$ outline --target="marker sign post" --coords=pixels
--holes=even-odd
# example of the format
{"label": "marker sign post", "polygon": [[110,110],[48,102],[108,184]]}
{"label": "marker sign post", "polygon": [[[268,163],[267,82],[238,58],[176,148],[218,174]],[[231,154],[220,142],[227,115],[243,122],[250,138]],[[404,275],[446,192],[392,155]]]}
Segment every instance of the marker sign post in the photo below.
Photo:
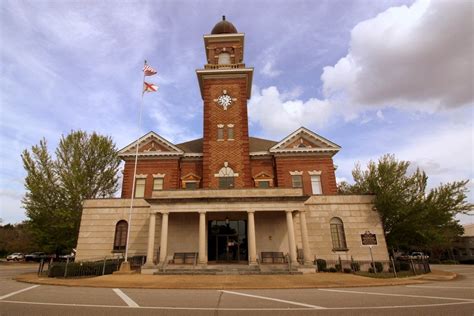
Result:
{"label": "marker sign post", "polygon": [[374,273],[377,273],[373,257],[372,251],[372,247],[377,245],[377,241],[376,234],[373,234],[368,231],[367,231],[363,234],[361,234],[361,241],[363,246],[369,246],[369,249],[372,262],[372,266]]}

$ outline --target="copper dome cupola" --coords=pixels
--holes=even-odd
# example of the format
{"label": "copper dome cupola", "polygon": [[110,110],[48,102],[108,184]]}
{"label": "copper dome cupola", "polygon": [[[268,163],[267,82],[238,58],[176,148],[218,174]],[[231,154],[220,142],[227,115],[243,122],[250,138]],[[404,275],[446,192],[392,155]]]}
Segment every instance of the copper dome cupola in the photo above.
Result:
{"label": "copper dome cupola", "polygon": [[238,33],[237,29],[235,27],[231,22],[227,21],[226,22],[225,16],[222,16],[222,21],[218,22],[214,27],[211,32],[211,34],[229,34]]}

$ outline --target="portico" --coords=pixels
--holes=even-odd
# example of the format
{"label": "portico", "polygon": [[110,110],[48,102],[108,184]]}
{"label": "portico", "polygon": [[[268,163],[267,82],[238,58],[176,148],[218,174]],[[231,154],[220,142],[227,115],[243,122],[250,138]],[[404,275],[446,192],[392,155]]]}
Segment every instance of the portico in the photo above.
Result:
{"label": "portico", "polygon": [[[243,190],[204,190],[182,191],[175,195],[161,191],[148,201],[151,205],[149,217],[146,267],[158,266],[166,264],[172,260],[173,252],[197,252],[197,264],[205,265],[210,261],[214,263],[222,263],[229,262],[252,265],[256,265],[259,258],[259,252],[268,251],[280,251],[288,254],[292,264],[297,265],[297,249],[293,217],[298,214],[300,218],[304,218],[304,207],[303,203],[306,198],[299,189],[247,189]],[[306,222],[300,220],[303,250],[305,261],[311,261]],[[158,246],[155,241],[156,231],[158,226],[160,230],[160,241]],[[166,201],[160,197],[161,193],[166,197]],[[159,222],[157,226],[157,217]]]}

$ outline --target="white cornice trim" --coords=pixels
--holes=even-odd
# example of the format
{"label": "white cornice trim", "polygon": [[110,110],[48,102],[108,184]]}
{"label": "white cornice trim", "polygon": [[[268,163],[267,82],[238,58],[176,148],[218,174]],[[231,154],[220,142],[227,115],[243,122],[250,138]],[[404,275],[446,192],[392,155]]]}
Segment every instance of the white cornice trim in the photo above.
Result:
{"label": "white cornice trim", "polygon": [[[181,155],[185,153],[169,141],[150,130],[150,132],[141,137],[137,140],[128,145],[120,150],[119,149],[118,156],[121,157],[126,157],[135,156],[135,146],[139,146],[148,141],[152,139],[156,139],[158,143],[159,143],[170,149],[170,151],[162,151],[146,152],[138,153],[138,156],[170,156]],[[125,153],[130,150],[132,152]]]}
{"label": "white cornice trim", "polygon": [[322,171],[314,170],[312,171],[308,171],[308,174],[311,175],[321,175],[322,173]]}
{"label": "white cornice trim", "polygon": [[257,152],[250,152],[249,155],[252,156],[258,156],[271,155],[271,153],[267,151],[261,151]]}
{"label": "white cornice trim", "polygon": [[[338,152],[341,147],[325,138],[315,133],[304,127],[301,127],[286,137],[281,141],[269,149],[270,152],[276,152],[274,153],[283,152],[293,152],[297,153],[302,152]],[[281,148],[286,144],[293,141],[297,137],[301,135],[301,134],[306,135],[321,142],[328,147],[320,148]]]}
{"label": "white cornice trim", "polygon": [[185,153],[183,156],[183,157],[188,158],[199,157],[203,157],[203,153]]}
{"label": "white cornice trim", "polygon": [[137,179],[142,179],[147,178],[148,175],[146,174],[138,174],[134,177]]}
{"label": "white cornice trim", "polygon": [[158,174],[153,174],[153,178],[164,178],[165,176],[165,174],[157,173]]}

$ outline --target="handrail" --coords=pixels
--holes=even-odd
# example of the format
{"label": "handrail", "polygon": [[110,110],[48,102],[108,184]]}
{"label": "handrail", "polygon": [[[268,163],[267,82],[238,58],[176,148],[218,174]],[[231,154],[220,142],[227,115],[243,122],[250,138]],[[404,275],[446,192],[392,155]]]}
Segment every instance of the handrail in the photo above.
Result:
{"label": "handrail", "polygon": [[291,258],[287,252],[285,255],[285,259],[286,258],[288,265],[288,270],[290,274],[292,269]]}

